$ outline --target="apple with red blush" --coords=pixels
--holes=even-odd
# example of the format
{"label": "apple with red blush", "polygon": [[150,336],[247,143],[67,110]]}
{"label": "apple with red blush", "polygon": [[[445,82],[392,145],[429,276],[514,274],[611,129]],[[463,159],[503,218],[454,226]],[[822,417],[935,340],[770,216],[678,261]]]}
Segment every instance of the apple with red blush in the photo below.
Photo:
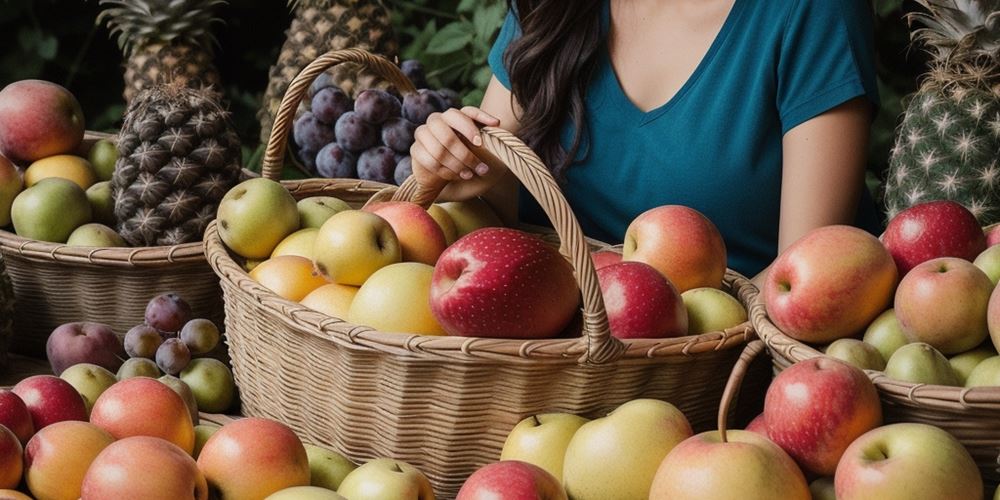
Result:
{"label": "apple with red blush", "polygon": [[396,235],[401,249],[402,261],[423,263],[433,266],[447,246],[446,237],[441,227],[428,211],[415,203],[402,201],[377,202],[362,209],[378,215],[387,221]]}
{"label": "apple with red blush", "polygon": [[6,427],[14,433],[22,445],[26,445],[29,439],[34,435],[35,431],[30,412],[21,397],[9,390],[5,389],[0,389],[0,426]]}
{"label": "apple with red blush", "polygon": [[60,154],[73,153],[83,140],[85,124],[81,106],[71,92],[58,84],[41,80],[21,80],[9,84],[0,91],[0,154],[14,162],[24,165],[39,159]]}
{"label": "apple with red blush", "polygon": [[487,465],[477,470],[467,479],[458,493],[456,500],[491,500],[501,498],[505,500],[566,500],[567,496],[564,488],[554,476],[538,466],[518,460],[504,460]]}
{"label": "apple with red blush", "polygon": [[601,251],[592,252],[591,255],[595,270],[599,270],[602,268],[622,261],[622,254],[612,250],[599,250]]}
{"label": "apple with red blush", "polygon": [[660,338],[684,336],[688,330],[688,315],[683,301],[677,290],[659,271],[647,264],[635,261],[623,261],[601,268],[597,273],[612,335],[619,338]]}
{"label": "apple with red blush", "polygon": [[900,276],[904,276],[917,265],[928,260],[941,257],[955,257],[972,262],[987,246],[986,235],[975,216],[963,204],[950,200],[936,200],[911,206],[896,214],[888,223],[881,239],[896,263]]}
{"label": "apple with red blush", "polygon": [[53,423],[69,420],[87,421],[88,417],[85,401],[76,389],[68,382],[53,375],[35,375],[21,380],[11,390],[22,399],[30,414],[34,428],[36,432]]}
{"label": "apple with red blush", "polygon": [[703,214],[692,208],[679,205],[663,205],[646,211],[635,218],[626,229],[623,247],[623,260],[644,262],[653,266],[671,281],[680,293],[698,287],[721,287],[727,264],[727,254],[724,241],[717,227]]}

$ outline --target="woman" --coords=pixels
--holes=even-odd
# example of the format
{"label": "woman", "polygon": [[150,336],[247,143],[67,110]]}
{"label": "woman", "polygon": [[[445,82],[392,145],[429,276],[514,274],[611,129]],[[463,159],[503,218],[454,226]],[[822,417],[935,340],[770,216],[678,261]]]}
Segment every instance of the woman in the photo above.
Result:
{"label": "woman", "polygon": [[[878,233],[880,216],[863,182],[870,124],[878,102],[874,68],[871,14],[865,0],[519,0],[514,2],[489,58],[494,74],[480,107],[468,107],[432,116],[418,131],[410,154],[419,182],[430,185],[450,182],[441,196],[454,200],[483,195],[507,218],[517,213],[517,186],[510,173],[488,169],[458,140],[457,133],[478,144],[477,124],[504,127],[525,140],[554,171],[586,234],[603,241],[620,243],[629,222],[646,209],[665,204],[682,204],[699,210],[718,226],[727,244],[729,266],[756,280],[779,252],[810,230],[827,224],[854,224]],[[521,197],[521,218],[538,223],[541,211]]]}

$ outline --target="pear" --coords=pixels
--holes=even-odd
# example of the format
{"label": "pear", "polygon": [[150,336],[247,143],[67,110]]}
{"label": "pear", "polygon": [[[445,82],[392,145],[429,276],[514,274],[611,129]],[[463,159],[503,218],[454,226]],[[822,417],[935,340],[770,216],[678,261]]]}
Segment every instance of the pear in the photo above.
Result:
{"label": "pear", "polygon": [[988,358],[997,356],[997,352],[991,345],[985,344],[977,348],[955,355],[949,358],[949,362],[954,370],[961,384],[965,384],[968,377],[975,367],[981,362]]}
{"label": "pear", "polygon": [[918,342],[903,346],[896,350],[886,364],[885,372],[890,378],[913,383],[953,386],[960,386],[958,378],[947,358],[936,349],[926,343]]}
{"label": "pear", "polygon": [[846,362],[858,368],[872,370],[880,371],[885,368],[886,362],[879,350],[874,346],[857,339],[849,338],[843,338],[835,341],[828,346],[825,351],[827,355]]}

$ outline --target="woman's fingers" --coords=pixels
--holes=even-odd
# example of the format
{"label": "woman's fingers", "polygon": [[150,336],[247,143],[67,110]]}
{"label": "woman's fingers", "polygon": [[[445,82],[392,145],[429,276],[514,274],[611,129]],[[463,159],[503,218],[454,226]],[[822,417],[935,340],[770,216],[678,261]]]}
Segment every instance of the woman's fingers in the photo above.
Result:
{"label": "woman's fingers", "polygon": [[463,137],[476,146],[482,145],[478,124],[499,126],[499,120],[477,108],[469,106],[460,110],[452,108],[442,113],[435,113],[429,116],[426,123],[416,129],[414,136],[415,141],[411,151],[414,172],[423,183],[433,181],[432,176],[449,181],[457,179],[468,179],[488,173],[488,167],[479,160],[459,137]]}
{"label": "woman's fingers", "polygon": [[[437,162],[438,166],[448,168],[455,176],[451,179],[460,177],[463,170],[469,169],[462,162],[451,153],[448,149],[435,135],[430,126],[425,126],[417,129],[415,133],[416,142]],[[451,137],[455,138],[453,132]]]}

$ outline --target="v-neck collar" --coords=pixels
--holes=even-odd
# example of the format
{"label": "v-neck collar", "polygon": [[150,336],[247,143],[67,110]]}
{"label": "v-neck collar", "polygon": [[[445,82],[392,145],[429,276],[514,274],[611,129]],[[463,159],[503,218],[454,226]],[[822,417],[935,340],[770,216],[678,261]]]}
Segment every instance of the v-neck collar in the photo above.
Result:
{"label": "v-neck collar", "polygon": [[611,16],[610,7],[611,0],[607,0],[603,4],[601,17],[601,26],[604,39],[600,57],[600,64],[604,66],[602,78],[607,78],[606,88],[610,88],[617,106],[636,118],[641,126],[653,121],[670,109],[688,93],[711,64],[730,33],[738,23],[743,7],[747,0],[735,0],[721,28],[707,51],[693,72],[679,89],[664,103],[648,111],[643,111],[627,96],[610,59],[609,37]]}

